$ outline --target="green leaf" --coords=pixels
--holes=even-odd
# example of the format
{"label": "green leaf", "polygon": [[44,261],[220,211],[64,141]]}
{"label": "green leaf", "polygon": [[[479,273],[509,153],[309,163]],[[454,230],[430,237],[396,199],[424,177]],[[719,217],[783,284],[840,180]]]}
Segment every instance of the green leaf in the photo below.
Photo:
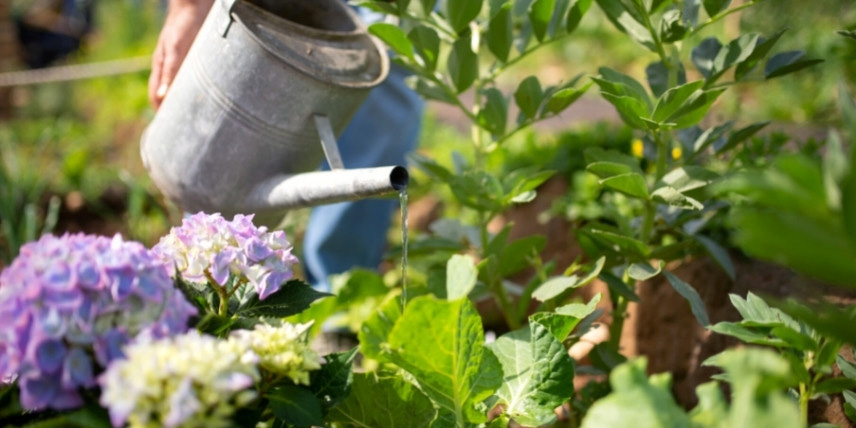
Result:
{"label": "green leaf", "polygon": [[292,385],[282,385],[271,388],[264,397],[270,401],[270,408],[276,417],[290,424],[301,426],[316,426],[323,425],[322,411],[321,404],[312,392],[303,387]]}
{"label": "green leaf", "polygon": [[592,4],[592,0],[572,0],[571,7],[567,16],[566,29],[567,33],[569,34],[576,30],[581,20]]}
{"label": "green leaf", "polygon": [[662,183],[671,187],[680,192],[687,192],[704,187],[718,180],[721,177],[716,173],[703,167],[692,165],[679,167],[666,174],[660,181]]}
{"label": "green leaf", "polygon": [[770,79],[786,75],[817,64],[824,61],[821,59],[804,59],[805,51],[789,51],[773,55],[767,62],[764,70],[766,79]]}
{"label": "green leaf", "polygon": [[710,323],[703,301],[694,288],[670,272],[664,270],[664,274],[674,289],[689,302],[693,314],[702,326],[708,326]]}
{"label": "green leaf", "polygon": [[350,394],[353,378],[353,364],[358,348],[355,348],[349,351],[329,354],[325,356],[325,362],[320,369],[311,372],[309,388],[322,405],[322,413],[327,413],[332,407],[336,406]]}
{"label": "green leaf", "polygon": [[719,89],[700,91],[696,93],[680,107],[678,111],[673,114],[670,120],[674,122],[676,129],[685,128],[696,125],[703,119],[714,103],[726,89]]}
{"label": "green leaf", "polygon": [[702,210],[705,206],[695,199],[685,195],[674,188],[670,186],[662,186],[651,193],[651,199],[657,202],[682,209],[695,210]]}
{"label": "green leaf", "polygon": [[484,107],[478,112],[478,120],[479,124],[490,132],[494,136],[499,136],[504,135],[507,124],[508,107],[507,102],[501,91],[495,88],[488,88],[483,91],[485,102]]}
{"label": "green leaf", "polygon": [[659,263],[657,267],[652,266],[647,263],[634,263],[629,266],[627,272],[629,277],[637,281],[646,281],[660,274],[663,267],[663,263]]}
{"label": "green leaf", "polygon": [[654,375],[649,379],[646,373],[647,360],[644,356],[615,367],[610,375],[611,393],[593,404],[583,419],[581,428],[617,427],[626,426],[629,422],[638,427],[662,427],[689,428],[691,424],[688,416],[675,401],[670,390],[671,379],[669,374]]}
{"label": "green leaf", "polygon": [[[660,97],[670,88],[669,75],[669,71],[662,61],[656,61],[658,62],[653,62],[646,67],[646,77],[650,88],[652,92],[656,97]],[[680,85],[687,83],[685,70],[682,63],[675,65],[678,67],[677,74],[677,84]]]}
{"label": "green leaf", "polygon": [[763,122],[753,123],[730,134],[725,144],[716,150],[717,154],[724,153],[732,149],[742,142],[750,138],[770,123],[770,121],[765,121]]}
{"label": "green leaf", "polygon": [[737,81],[741,80],[761,62],[770,52],[779,39],[786,30],[783,29],[775,34],[771,38],[764,40],[759,39],[759,40],[755,48],[750,55],[738,63],[735,72],[735,80]]}
{"label": "green leaf", "polygon": [[424,25],[419,25],[411,30],[408,34],[408,38],[412,44],[415,51],[423,61],[428,71],[434,71],[436,67],[439,56],[440,44],[440,40],[437,32],[433,29]]}
{"label": "green leaf", "polygon": [[555,311],[547,312],[536,312],[529,317],[531,323],[536,323],[540,324],[549,330],[558,341],[563,341],[580,323],[585,318],[594,313],[597,309],[597,305],[601,299],[601,295],[599,292],[590,300],[588,304],[574,303],[559,307]]}
{"label": "green leaf", "polygon": [[512,3],[505,3],[493,17],[489,21],[486,35],[488,48],[493,55],[498,59],[503,62],[507,61],[513,41],[513,26],[511,9]]}
{"label": "green leaf", "polygon": [[716,333],[734,337],[746,343],[760,345],[778,347],[782,347],[786,346],[786,342],[780,338],[774,337],[770,337],[769,335],[742,325],[739,323],[721,322],[709,327],[711,331]]}
{"label": "green leaf", "polygon": [[444,1],[446,16],[451,27],[458,33],[467,28],[470,22],[477,17],[481,9],[483,2],[482,0],[453,0],[455,1]]}
{"label": "green leaf", "polygon": [[360,351],[365,357],[378,360],[382,359],[384,354],[388,349],[388,341],[389,335],[398,319],[402,316],[400,299],[396,296],[392,295],[381,306],[378,310],[363,323],[358,333],[358,338],[360,345]]}
{"label": "green leaf", "polygon": [[809,336],[793,329],[789,327],[782,326],[778,326],[771,329],[771,334],[776,337],[778,337],[785,341],[791,348],[803,351],[817,351],[819,347],[817,341],[813,339]]}
{"label": "green leaf", "polygon": [[714,67],[714,61],[717,57],[722,47],[721,43],[714,36],[703,40],[691,51],[691,59],[693,63],[699,71],[706,79],[710,79],[711,74]]}
{"label": "green leaf", "polygon": [[683,39],[687,33],[687,29],[683,24],[681,17],[681,12],[677,9],[672,9],[666,11],[663,15],[660,22],[660,38],[662,42],[669,43],[677,42]]}
{"label": "green leaf", "polygon": [[422,6],[423,12],[426,16],[431,14],[434,10],[436,6],[437,0],[420,0],[420,2]]}
{"label": "green leaf", "polygon": [[653,41],[652,35],[642,23],[645,20],[633,6],[627,9],[621,0],[597,0],[598,4],[615,27],[629,36],[635,41],[655,53],[656,45]]}
{"label": "green leaf", "polygon": [[396,25],[382,22],[371,24],[368,29],[369,33],[377,37],[393,49],[398,54],[409,59],[413,60],[413,46],[404,31]]}
{"label": "green leaf", "polygon": [[711,239],[702,235],[696,235],[692,238],[700,243],[708,254],[726,273],[732,281],[736,280],[736,274],[734,266],[729,254],[728,254],[727,250]]}
{"label": "green leaf", "polygon": [[599,181],[604,186],[617,190],[630,196],[642,199],[648,199],[649,195],[646,180],[640,173],[632,172],[606,178]]}
{"label": "green leaf", "polygon": [[484,335],[479,315],[468,298],[450,302],[438,300],[432,296],[421,296],[412,300],[390,334],[389,341],[392,352],[387,356],[390,361],[412,374],[424,391],[440,409],[440,418],[460,427],[487,421],[486,408],[481,409],[480,404],[494,393],[502,382],[502,369],[495,356],[484,348]]}
{"label": "green leaf", "polygon": [[542,114],[543,117],[546,113],[554,114],[558,114],[565,110],[582,96],[594,83],[590,82],[579,88],[570,87],[561,89],[551,94],[544,107]]}
{"label": "green leaf", "polygon": [[621,296],[630,301],[637,302],[641,299],[639,297],[635,292],[633,288],[619,278],[607,272],[602,272],[599,276],[599,278],[606,283],[609,289],[610,293],[614,293]]}
{"label": "green leaf", "polygon": [[417,153],[411,153],[408,158],[427,174],[433,178],[443,181],[449,181],[453,176],[452,172],[439,164],[433,159]]}
{"label": "green leaf", "polygon": [[622,120],[628,125],[634,128],[644,130],[652,129],[648,123],[642,119],[648,117],[650,113],[644,103],[638,99],[628,96],[618,96],[605,92],[601,92],[602,96],[615,107]]}
{"label": "green leaf", "polygon": [[502,184],[497,177],[482,170],[475,170],[469,169],[462,174],[456,175],[450,178],[449,183],[454,196],[464,205],[481,210],[488,211],[500,211],[504,208],[503,201],[505,194]]}
{"label": "green leaf", "polygon": [[447,293],[447,299],[451,301],[466,297],[475,286],[478,272],[472,257],[467,255],[454,254],[447,262],[447,277],[446,281]]}
{"label": "green leaf", "polygon": [[282,318],[297,314],[306,309],[315,301],[331,294],[317,291],[307,284],[299,280],[291,280],[282,285],[278,291],[261,300],[255,294],[236,310],[236,314],[247,317],[267,317]]}
{"label": "green leaf", "polygon": [[607,178],[619,175],[636,172],[633,167],[620,163],[605,161],[589,163],[586,168],[587,171],[596,175],[601,178]]}
{"label": "green leaf", "polygon": [[581,229],[579,231],[597,240],[610,246],[615,246],[620,251],[626,255],[634,255],[645,258],[651,249],[644,243],[631,237],[616,231],[609,230],[598,227],[589,226]]}
{"label": "green leaf", "polygon": [[514,98],[517,105],[525,116],[530,119],[535,117],[544,95],[539,81],[536,76],[532,75],[524,79],[519,85],[514,94]]}
{"label": "green leaf", "polygon": [[330,422],[336,422],[344,426],[352,426],[378,428],[413,428],[429,427],[436,415],[436,411],[428,397],[415,386],[400,376],[378,375],[374,373],[355,373],[351,393],[342,403],[332,409],[325,421]]}
{"label": "green leaf", "polygon": [[[479,68],[477,55],[473,52],[469,38],[460,38],[453,44],[448,61],[448,71],[457,92],[461,93],[470,87],[478,76]],[[460,2],[464,3],[472,0],[460,0]],[[458,3],[457,1],[447,3]]]}
{"label": "green leaf", "polygon": [[856,363],[850,361],[840,354],[836,356],[836,363],[838,367],[842,372],[845,376],[851,379],[856,379]]}
{"label": "green leaf", "polygon": [[584,277],[580,278],[575,275],[568,276],[554,277],[549,279],[541,285],[533,292],[532,296],[543,303],[560,295],[568,289],[581,287],[593,281],[600,273],[605,263],[605,257],[600,257],[594,264],[588,274]]}
{"label": "green leaf", "polygon": [[[630,169],[620,172],[620,173],[629,172],[636,172],[642,174],[638,159],[626,154],[613,150],[605,150],[599,147],[595,147],[584,150],[584,155],[586,163],[589,164],[600,162],[606,162],[623,165]],[[602,178],[619,174],[619,173],[614,173],[606,175],[601,175],[594,171],[590,171]]]}
{"label": "green leaf", "polygon": [[777,307],[784,312],[817,331],[822,336],[840,341],[852,345],[856,344],[856,331],[850,327],[856,323],[856,307],[850,306],[842,308],[834,304],[824,303],[807,306],[790,299],[783,302],[777,302]]}
{"label": "green leaf", "polygon": [[659,122],[670,122],[680,112],[688,107],[688,103],[690,103],[700,96],[702,87],[705,81],[695,81],[669,89],[661,96],[657,103],[651,116],[652,120]]}
{"label": "green leaf", "polygon": [[724,10],[727,9],[731,2],[731,0],[704,0],[703,3],[704,8],[709,17],[713,17],[715,16]]}
{"label": "green leaf", "polygon": [[570,398],[573,394],[574,363],[561,342],[554,337],[548,329],[537,323],[530,323],[528,326],[504,335],[488,346],[500,362],[503,373],[503,384],[496,393],[498,404],[505,404],[504,412],[517,422],[525,426],[540,426],[552,423],[556,420],[555,409]]}
{"label": "green leaf", "polygon": [[551,21],[552,17],[555,12],[556,0],[536,0],[530,5],[529,14],[529,19],[534,33],[538,42],[543,41]]}
{"label": "green leaf", "polygon": [[652,103],[643,85],[633,78],[608,67],[600,67],[598,70],[601,76],[600,78],[592,78],[600,87],[602,91],[608,93],[619,96],[626,95],[641,101],[644,104],[646,112],[652,108]]}

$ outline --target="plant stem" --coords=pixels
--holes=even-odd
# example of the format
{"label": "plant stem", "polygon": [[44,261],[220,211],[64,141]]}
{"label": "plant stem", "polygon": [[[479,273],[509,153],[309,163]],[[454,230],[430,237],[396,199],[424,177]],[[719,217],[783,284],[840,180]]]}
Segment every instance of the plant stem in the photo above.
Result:
{"label": "plant stem", "polygon": [[810,396],[811,395],[808,390],[805,383],[799,383],[799,400],[800,416],[802,423],[803,421],[804,426],[808,426],[808,404]]}
{"label": "plant stem", "polygon": [[642,228],[640,235],[640,240],[646,244],[647,244],[651,241],[656,211],[656,205],[650,201],[646,201],[645,206],[645,211],[643,223]]}
{"label": "plant stem", "polygon": [[615,300],[613,304],[612,322],[609,327],[609,344],[614,347],[615,350],[618,350],[625,320],[625,314],[628,302],[623,296],[615,294],[616,295],[612,296]]}
{"label": "plant stem", "polygon": [[707,21],[699,25],[691,31],[687,38],[695,35],[699,32],[706,27],[719,21],[727,16],[747,8],[751,7],[755,5],[755,1],[753,0],[730,9],[711,18]]}
{"label": "plant stem", "polygon": [[653,134],[657,148],[656,180],[660,180],[666,173],[667,161],[669,153],[669,148],[668,141],[661,138],[661,134],[659,131]]}

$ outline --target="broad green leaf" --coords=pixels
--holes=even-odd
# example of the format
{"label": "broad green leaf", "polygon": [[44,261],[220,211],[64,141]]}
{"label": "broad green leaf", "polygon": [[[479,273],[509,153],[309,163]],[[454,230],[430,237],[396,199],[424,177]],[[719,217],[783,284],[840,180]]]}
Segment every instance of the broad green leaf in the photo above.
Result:
{"label": "broad green leaf", "polygon": [[475,286],[478,272],[472,257],[467,255],[463,255],[455,254],[447,261],[447,277],[446,281],[447,293],[447,299],[451,301],[466,297]]}
{"label": "broad green leaf", "polygon": [[687,33],[687,27],[684,26],[681,17],[681,12],[677,9],[672,9],[666,11],[662,16],[659,29],[660,37],[661,41],[667,43],[672,43],[677,42],[683,39]]}
{"label": "broad green leaf", "polygon": [[824,61],[821,59],[804,59],[805,51],[790,51],[776,54],[771,57],[767,62],[764,70],[766,79],[770,79],[786,75],[817,64]]}
{"label": "broad green leaf", "polygon": [[850,306],[842,308],[834,304],[826,303],[807,306],[791,299],[783,302],[777,302],[776,305],[779,309],[809,326],[825,337],[833,339],[852,345],[856,345],[856,331],[851,327],[856,321],[856,307]]}
{"label": "broad green leaf", "polygon": [[631,169],[626,172],[636,172],[642,174],[638,159],[626,154],[613,150],[605,150],[599,147],[595,147],[584,150],[585,163],[590,164],[598,162],[607,162],[625,165]]}
{"label": "broad green leaf", "polygon": [[389,335],[395,324],[401,316],[401,303],[399,297],[392,295],[388,299],[374,314],[367,319],[361,327],[358,333],[358,338],[360,345],[360,351],[365,357],[378,360],[382,359],[388,348]]}
{"label": "broad green leaf", "polygon": [[400,376],[383,375],[379,376],[375,373],[354,373],[351,394],[341,403],[332,409],[325,421],[330,422],[336,422],[345,426],[352,426],[378,428],[392,428],[429,427],[436,416],[436,411],[428,397],[415,386]]}
{"label": "broad green leaf", "polygon": [[431,14],[434,10],[437,2],[437,0],[420,0],[422,7],[423,12],[426,16]]}
{"label": "broad green leaf", "polygon": [[[473,52],[469,38],[459,38],[453,45],[448,60],[448,71],[457,92],[460,93],[469,88],[473,83],[478,75],[479,68],[477,55]],[[461,0],[461,2],[466,2],[472,0]],[[447,2],[450,3],[458,3],[456,2]]]}
{"label": "broad green leaf", "polygon": [[716,333],[734,337],[746,343],[760,345],[778,347],[784,347],[787,343],[780,338],[772,337],[765,333],[760,332],[744,326],[739,323],[725,322],[721,322],[709,327],[711,331]]}
{"label": "broad green leaf", "polygon": [[498,404],[505,404],[504,412],[517,422],[525,426],[540,426],[552,423],[556,420],[555,409],[570,398],[573,394],[574,363],[561,342],[554,337],[548,329],[537,323],[530,323],[528,326],[504,335],[488,346],[500,362],[503,373],[503,384],[496,393]]}
{"label": "broad green leaf", "polygon": [[765,121],[763,122],[753,123],[730,134],[724,145],[716,149],[717,153],[724,153],[732,149],[742,142],[748,139],[755,134],[768,125],[771,121]]}
{"label": "broad green leaf", "polygon": [[616,231],[612,231],[600,228],[588,227],[579,231],[589,235],[596,239],[600,240],[605,243],[616,246],[622,252],[631,255],[636,255],[644,257],[650,252],[650,248],[644,243],[631,237]]}
{"label": "broad green leaf", "polygon": [[478,118],[479,124],[490,132],[493,136],[499,136],[504,135],[507,123],[508,108],[507,101],[500,90],[493,88],[488,88],[483,91],[485,102],[484,107],[479,111]]}
{"label": "broad green leaf", "polygon": [[764,40],[759,39],[758,43],[750,55],[744,60],[738,63],[735,72],[735,80],[737,81],[741,80],[759,64],[770,52],[779,39],[786,30],[783,29],[768,39]]}
{"label": "broad green leaf", "polygon": [[842,372],[845,376],[851,379],[856,379],[856,363],[850,361],[841,354],[836,356],[836,363],[838,367]]}
{"label": "broad green leaf", "polygon": [[570,87],[559,90],[552,94],[545,104],[542,116],[546,113],[555,114],[559,114],[575,102],[592,86],[593,82],[589,82],[581,87],[577,88]]}
{"label": "broad green leaf", "polygon": [[645,357],[641,357],[615,367],[610,375],[611,393],[593,404],[583,419],[581,428],[621,427],[630,424],[638,428],[670,427],[677,428],[691,428],[690,418],[675,401],[670,390],[671,377],[668,373],[651,376],[649,380],[646,371],[647,361]]}
{"label": "broad green leaf", "polygon": [[[646,76],[649,87],[656,98],[657,97],[661,97],[671,86],[669,80],[669,71],[662,61],[655,62],[652,62],[646,69]],[[673,66],[678,66],[677,75],[677,85],[687,84],[686,73],[682,63]]]}
{"label": "broad green leaf", "polygon": [[601,299],[601,294],[597,293],[588,304],[574,303],[559,307],[555,311],[547,312],[536,312],[529,317],[531,323],[536,323],[540,324],[549,330],[558,341],[563,341],[580,323],[585,318],[593,313],[597,310],[597,305]]}
{"label": "broad green leaf", "polygon": [[656,45],[650,32],[643,23],[644,20],[634,8],[626,8],[621,0],[597,0],[598,4],[603,11],[616,28],[630,36],[633,40],[653,52],[656,52]]}
{"label": "broad green leaf", "polygon": [[536,0],[530,5],[529,14],[529,19],[532,26],[533,32],[539,42],[544,40],[553,15],[555,12],[556,0]]}
{"label": "broad green leaf", "polygon": [[477,17],[481,9],[483,2],[482,0],[455,0],[444,2],[446,16],[450,25],[455,31],[459,33],[468,27],[470,22]]}
{"label": "broad green leaf", "polygon": [[708,254],[726,273],[732,281],[736,280],[736,272],[731,258],[726,249],[708,237],[701,235],[696,235],[692,238],[699,242]]}
{"label": "broad green leaf", "polygon": [[837,394],[847,390],[856,389],[856,379],[840,378],[833,378],[822,381],[817,384],[814,390],[815,393],[824,394]]}
{"label": "broad green leaf", "polygon": [[594,264],[588,274],[584,277],[580,278],[575,275],[555,277],[549,279],[535,290],[531,296],[543,303],[558,296],[570,288],[577,288],[586,285],[596,278],[600,273],[605,263],[605,257],[600,257]]}
{"label": "broad green leaf", "polygon": [[311,372],[309,388],[321,404],[323,413],[327,413],[332,408],[338,404],[348,396],[351,391],[353,376],[353,364],[358,348],[355,348],[349,351],[329,354],[325,356],[325,362],[320,369]]}
{"label": "broad green leaf", "polygon": [[683,297],[687,300],[690,305],[693,314],[702,326],[708,326],[710,323],[703,301],[694,288],[670,272],[664,270],[664,274],[674,289]]}
{"label": "broad green leaf", "polygon": [[388,45],[398,54],[412,60],[413,58],[413,45],[403,30],[396,25],[382,22],[371,24],[368,29],[369,33],[377,37]]}
{"label": "broad green leaf", "polygon": [[534,235],[518,239],[510,243],[500,251],[495,253],[499,256],[500,268],[500,276],[506,277],[514,274],[530,266],[529,258],[534,254],[540,254],[546,244],[546,239],[544,236]]}
{"label": "broad green leaf", "polygon": [[270,408],[276,417],[292,425],[301,426],[318,426],[323,425],[323,419],[321,404],[312,392],[303,387],[292,385],[280,385],[270,389],[265,395],[270,404]]}
{"label": "broad green leaf", "polygon": [[629,277],[637,281],[646,281],[660,274],[663,267],[663,263],[659,263],[656,267],[652,266],[646,262],[647,263],[637,263],[631,264],[628,268],[627,273]]}
{"label": "broad green leaf", "polygon": [[671,187],[680,192],[687,192],[704,187],[714,182],[720,178],[718,174],[712,171],[702,167],[694,165],[686,165],[688,166],[679,167],[666,174],[660,181],[662,183]]}
{"label": "broad green leaf", "polygon": [[268,296],[263,300],[258,299],[258,295],[254,295],[236,310],[236,314],[248,317],[267,317],[284,318],[301,312],[309,307],[311,303],[331,294],[317,291],[307,284],[298,280],[291,280],[281,286],[278,291]]}
{"label": "broad green leaf", "polygon": [[779,327],[775,327],[771,330],[771,334],[776,337],[778,337],[785,341],[790,347],[798,350],[807,352],[810,351],[815,352],[819,349],[819,345],[816,340],[807,335],[788,327],[780,326]]}
{"label": "broad green leaf", "polygon": [[586,168],[587,171],[596,175],[600,178],[607,178],[619,175],[636,172],[632,167],[623,163],[619,163],[606,161],[599,161],[588,164]]}
{"label": "broad green leaf", "polygon": [[592,79],[600,86],[602,91],[616,95],[627,95],[640,101],[645,105],[646,112],[652,108],[652,104],[647,92],[641,83],[629,76],[608,67],[600,67],[598,70],[601,77]]}
{"label": "broad green leaf", "polygon": [[474,170],[470,169],[461,174],[453,176],[449,181],[451,189],[455,197],[464,205],[481,210],[488,211],[499,211],[504,208],[503,201],[505,194],[502,184],[497,177],[482,170]]}
{"label": "broad green leaf", "polygon": [[[495,392],[502,384],[502,369],[495,356],[484,348],[484,335],[479,315],[468,298],[450,302],[438,300],[432,296],[420,296],[411,301],[390,334],[389,339],[391,351],[387,359],[412,374],[424,391],[440,409],[440,417],[460,428],[487,421],[486,408],[480,409],[481,403]],[[413,334],[421,331],[425,334]]]}
{"label": "broad green leaf", "polygon": [[693,28],[697,26],[698,22],[699,14],[701,6],[700,3],[701,0],[685,0],[682,11],[682,16],[685,23],[688,27]]}
{"label": "broad green leaf", "polygon": [[505,3],[493,17],[489,21],[486,35],[488,48],[493,55],[498,59],[503,62],[507,61],[513,41],[513,28],[511,8],[511,3]]}
{"label": "broad green leaf", "polygon": [[669,122],[675,117],[677,113],[686,108],[686,105],[691,102],[700,95],[700,90],[705,83],[702,81],[695,81],[669,89],[661,96],[657,103],[651,116],[652,120],[660,122]]}
{"label": "broad green leaf", "polygon": [[691,52],[691,59],[693,63],[699,71],[706,79],[710,79],[711,73],[714,67],[714,61],[718,54],[722,48],[722,46],[718,39],[713,37],[702,40]]}
{"label": "broad green leaf", "polygon": [[703,119],[714,103],[725,90],[726,89],[716,89],[697,92],[685,104],[680,107],[678,111],[674,113],[670,120],[674,122],[676,128],[680,129],[696,125]]}
{"label": "broad green leaf", "polygon": [[703,3],[704,8],[709,17],[713,17],[717,15],[728,7],[732,0],[704,0]]}
{"label": "broad green leaf", "polygon": [[592,4],[592,0],[572,0],[571,7],[568,14],[566,25],[566,30],[568,34],[572,33],[578,27],[581,20]]}
{"label": "broad green leaf", "polygon": [[610,93],[601,92],[602,96],[615,107],[622,120],[628,125],[634,128],[644,130],[651,129],[651,126],[642,118],[647,118],[650,113],[644,103],[638,99],[628,96],[617,96]]}
{"label": "broad green leaf", "polygon": [[680,192],[676,189],[670,186],[663,186],[658,188],[651,193],[651,199],[660,203],[679,208],[691,210],[701,210],[705,207],[699,201]]}
{"label": "broad green leaf", "polygon": [[729,294],[732,305],[736,308],[744,320],[760,323],[778,323],[799,330],[800,326],[797,321],[780,310],[770,306],[762,299],[758,296],[749,291],[745,299],[735,294]]}
{"label": "broad green leaf", "polygon": [[536,76],[527,76],[519,85],[514,94],[514,98],[517,105],[525,116],[530,119],[535,117],[542,100],[544,94],[539,81]]}
{"label": "broad green leaf", "polygon": [[643,176],[635,172],[631,172],[610,177],[600,180],[600,183],[605,186],[617,190],[630,196],[642,199],[648,199],[649,196],[648,191],[647,184]]}
{"label": "broad green leaf", "polygon": [[717,382],[707,382],[696,387],[696,394],[698,398],[698,403],[696,407],[691,410],[690,415],[694,426],[705,427],[714,427],[719,426],[720,422],[727,417],[728,409],[728,405]]}
{"label": "broad green leaf", "polygon": [[433,29],[424,25],[420,25],[412,29],[408,34],[408,38],[411,42],[416,54],[421,57],[428,71],[434,71],[436,67],[439,56],[440,46],[440,40],[437,32]]}

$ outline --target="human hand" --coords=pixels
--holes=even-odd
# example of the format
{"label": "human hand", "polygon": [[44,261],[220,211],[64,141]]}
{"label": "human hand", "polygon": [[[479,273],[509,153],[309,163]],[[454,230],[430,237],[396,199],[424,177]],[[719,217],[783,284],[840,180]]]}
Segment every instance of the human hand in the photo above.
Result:
{"label": "human hand", "polygon": [[201,27],[214,0],[170,0],[166,19],[157,42],[152,61],[152,69],[149,80],[148,91],[150,101],[157,110],[163,100],[180,66],[187,54],[197,33]]}

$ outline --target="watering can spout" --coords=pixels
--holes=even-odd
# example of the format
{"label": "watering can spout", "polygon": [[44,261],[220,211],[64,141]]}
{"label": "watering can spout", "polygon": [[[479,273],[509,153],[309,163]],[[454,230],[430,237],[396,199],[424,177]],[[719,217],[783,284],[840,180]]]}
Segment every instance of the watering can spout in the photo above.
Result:
{"label": "watering can spout", "polygon": [[409,174],[406,168],[399,166],[351,169],[338,169],[297,174],[280,174],[258,184],[249,194],[245,204],[249,211],[258,212],[276,212],[299,208],[360,199],[405,190],[409,181]]}

